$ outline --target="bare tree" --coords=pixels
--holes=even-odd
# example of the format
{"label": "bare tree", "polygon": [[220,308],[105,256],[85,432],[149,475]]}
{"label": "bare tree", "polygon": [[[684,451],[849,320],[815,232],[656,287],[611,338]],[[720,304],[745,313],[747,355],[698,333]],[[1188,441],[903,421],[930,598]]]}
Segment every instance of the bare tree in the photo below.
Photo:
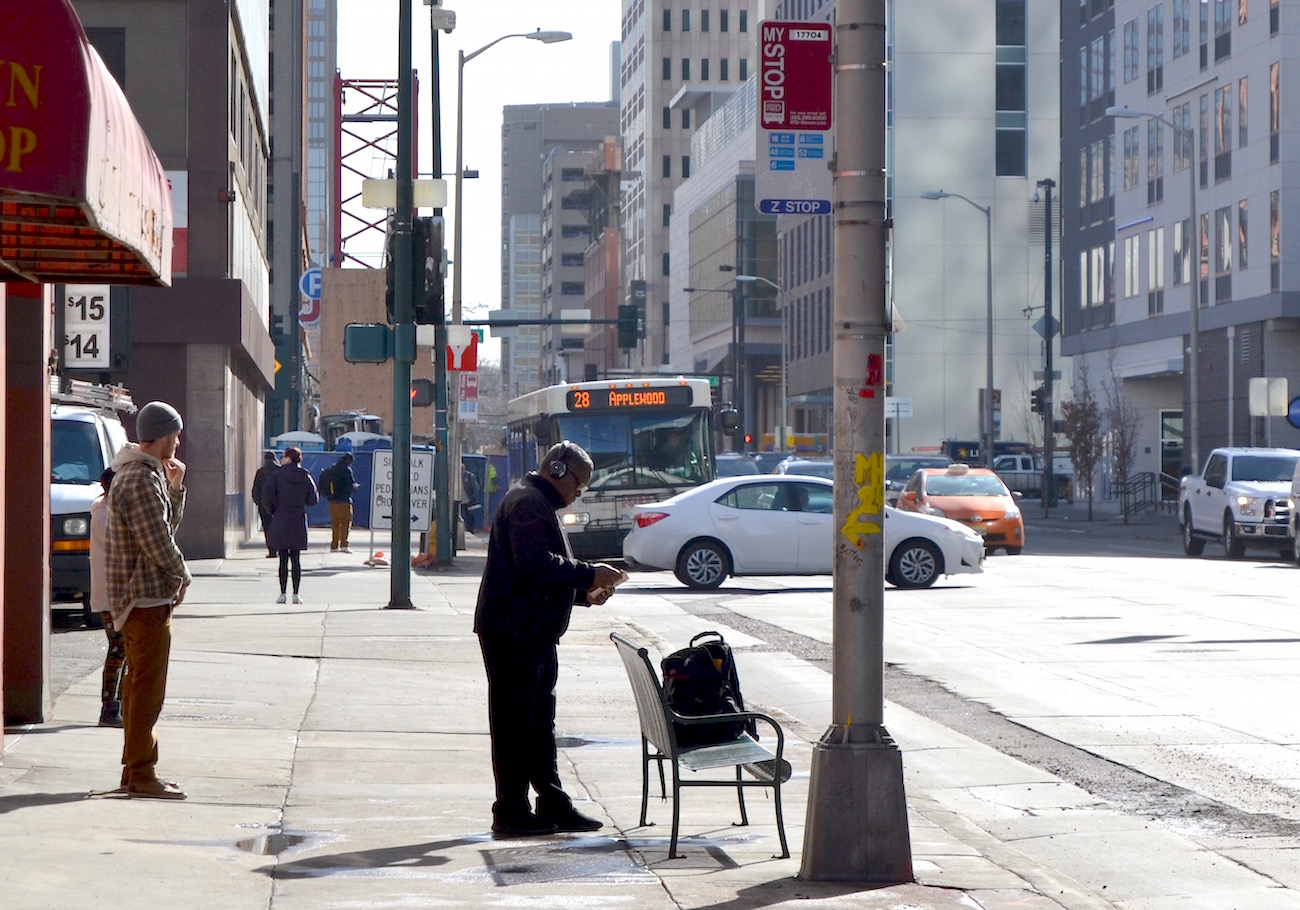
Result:
{"label": "bare tree", "polygon": [[1063,432],[1071,440],[1071,458],[1075,471],[1075,496],[1079,495],[1081,483],[1086,489],[1088,508],[1088,521],[1093,519],[1094,476],[1103,450],[1102,413],[1090,383],[1086,361],[1080,359],[1077,363],[1072,398],[1061,403]]}
{"label": "bare tree", "polygon": [[1131,398],[1124,390],[1122,382],[1115,372],[1112,361],[1108,379],[1105,385],[1106,397],[1105,417],[1108,428],[1106,436],[1114,462],[1115,480],[1121,491],[1122,512],[1124,523],[1128,523],[1131,505],[1127,493],[1127,482],[1137,451],[1143,421],[1141,412]]}
{"label": "bare tree", "polygon": [[469,452],[502,454],[504,450],[506,407],[509,396],[504,386],[500,363],[492,361],[481,361],[478,366],[478,401],[476,422],[465,424],[466,431],[464,451]]}

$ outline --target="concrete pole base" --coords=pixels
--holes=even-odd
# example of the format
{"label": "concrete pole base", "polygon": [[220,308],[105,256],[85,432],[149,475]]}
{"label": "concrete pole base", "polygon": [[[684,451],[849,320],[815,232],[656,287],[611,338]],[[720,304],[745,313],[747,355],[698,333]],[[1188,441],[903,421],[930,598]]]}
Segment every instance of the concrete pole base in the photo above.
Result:
{"label": "concrete pole base", "polygon": [[834,726],[813,749],[802,865],[798,878],[813,881],[845,881],[895,884],[914,881],[901,754],[882,726],[875,728],[870,742],[842,742],[844,730]]}

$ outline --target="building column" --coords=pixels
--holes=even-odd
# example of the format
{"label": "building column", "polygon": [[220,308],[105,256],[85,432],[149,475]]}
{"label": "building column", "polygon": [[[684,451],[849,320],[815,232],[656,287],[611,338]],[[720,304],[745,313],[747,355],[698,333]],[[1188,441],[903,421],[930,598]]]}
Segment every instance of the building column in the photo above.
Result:
{"label": "building column", "polygon": [[50,681],[50,519],[49,480],[50,404],[49,383],[50,307],[45,285],[36,284],[8,284],[5,304],[4,335],[6,378],[2,444],[6,468],[3,488],[4,538],[0,551],[4,553],[3,688],[5,723],[44,723],[52,707]]}

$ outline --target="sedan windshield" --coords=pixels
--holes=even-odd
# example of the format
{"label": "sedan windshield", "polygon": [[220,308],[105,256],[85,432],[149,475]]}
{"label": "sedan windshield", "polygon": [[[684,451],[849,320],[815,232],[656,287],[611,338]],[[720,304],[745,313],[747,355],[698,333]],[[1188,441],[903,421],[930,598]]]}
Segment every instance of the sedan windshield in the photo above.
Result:
{"label": "sedan windshield", "polygon": [[962,475],[943,474],[929,476],[926,481],[926,495],[934,496],[1007,496],[1008,492],[1002,481],[995,476],[970,474]]}

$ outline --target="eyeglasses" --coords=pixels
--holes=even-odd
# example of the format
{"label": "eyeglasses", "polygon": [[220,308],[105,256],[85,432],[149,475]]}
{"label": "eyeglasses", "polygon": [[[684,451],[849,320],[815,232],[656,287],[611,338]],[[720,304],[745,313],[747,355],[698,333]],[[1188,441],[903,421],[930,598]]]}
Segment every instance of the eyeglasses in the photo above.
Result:
{"label": "eyeglasses", "polygon": [[575,476],[575,486],[577,495],[581,495],[589,489],[590,479],[585,482],[578,482]]}

